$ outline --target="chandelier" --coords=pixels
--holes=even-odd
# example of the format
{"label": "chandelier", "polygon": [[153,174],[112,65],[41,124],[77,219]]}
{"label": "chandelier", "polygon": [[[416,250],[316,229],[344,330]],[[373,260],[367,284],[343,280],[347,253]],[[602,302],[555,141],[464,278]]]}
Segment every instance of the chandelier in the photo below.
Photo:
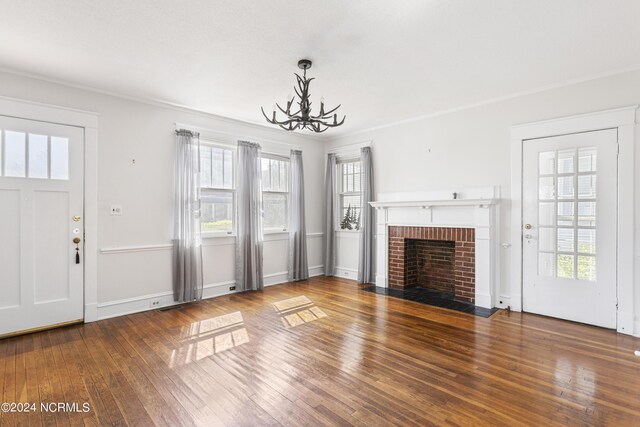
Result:
{"label": "chandelier", "polygon": [[[312,62],[307,59],[303,59],[298,62],[298,67],[304,71],[302,77],[296,73],[297,83],[297,87],[294,88],[298,98],[297,105],[298,111],[291,112],[292,106],[297,99],[292,96],[287,101],[286,110],[276,103],[271,118],[267,116],[263,108],[261,107],[262,112],[267,121],[272,124],[277,125],[286,130],[291,131],[299,129],[308,129],[318,133],[325,132],[328,128],[340,126],[344,123],[346,116],[344,116],[340,122],[335,112],[340,106],[340,105],[325,112],[324,100],[321,99],[319,111],[317,115],[312,115],[309,88],[310,83],[314,78],[307,79],[306,74],[306,70],[312,67]],[[275,107],[286,116],[283,120],[277,120]],[[333,121],[330,120],[333,114]]]}

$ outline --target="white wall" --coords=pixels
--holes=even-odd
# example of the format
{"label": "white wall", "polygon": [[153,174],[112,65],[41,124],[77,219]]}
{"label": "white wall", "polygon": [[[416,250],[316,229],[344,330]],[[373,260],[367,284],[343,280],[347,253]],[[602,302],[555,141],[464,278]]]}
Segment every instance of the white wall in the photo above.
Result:
{"label": "white wall", "polygon": [[[309,254],[309,265],[317,267],[314,272],[321,271],[323,247],[322,222],[324,159],[324,143],[318,139],[190,111],[135,101],[6,73],[0,73],[0,96],[4,96],[90,111],[99,113],[98,146],[99,165],[98,176],[98,245],[99,249],[122,248],[116,252],[98,254],[98,290],[99,316],[113,315],[125,308],[132,310],[148,307],[148,301],[139,298],[153,296],[170,303],[171,279],[172,189],[175,121],[221,132],[232,141],[239,138],[250,139],[268,145],[270,140],[297,145],[303,149]],[[204,239],[203,246],[205,284],[209,286],[209,296],[225,291],[233,280],[235,245],[232,237]],[[281,281],[287,269],[287,234],[267,235],[265,245],[265,274],[267,282]],[[122,204],[123,216],[109,216],[110,204]]]}
{"label": "white wall", "polygon": [[[640,103],[640,70],[562,87],[423,119],[333,139],[327,144],[327,150],[364,141],[372,141],[376,192],[423,191],[497,185],[501,187],[503,198],[500,209],[501,242],[510,243],[510,226],[510,129],[512,125],[626,106]],[[510,286],[509,249],[501,249],[501,294],[508,300]],[[357,268],[350,250],[340,251],[346,245],[338,239],[338,267]],[[640,269],[636,267],[636,333],[640,333]],[[640,178],[636,175],[636,223],[640,212]],[[636,164],[640,167],[640,149],[636,149]],[[640,240],[640,230],[636,227],[636,248]],[[636,265],[640,268],[640,258],[636,257]],[[636,136],[636,144],[640,143],[640,137]]]}

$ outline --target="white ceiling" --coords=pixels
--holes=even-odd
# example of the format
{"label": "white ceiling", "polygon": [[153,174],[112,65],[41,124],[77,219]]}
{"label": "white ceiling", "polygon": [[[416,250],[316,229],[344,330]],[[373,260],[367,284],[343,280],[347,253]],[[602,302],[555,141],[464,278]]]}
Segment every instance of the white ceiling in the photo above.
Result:
{"label": "white ceiling", "polygon": [[306,56],[315,62],[309,74],[317,78],[311,85],[313,99],[323,96],[328,104],[342,103],[347,120],[344,126],[326,132],[329,137],[417,117],[555,84],[640,65],[640,0],[398,0],[322,1],[290,0],[265,1],[249,0],[83,0],[0,0],[0,67],[131,96],[173,103],[228,117],[263,123],[260,106],[270,109],[274,101],[283,101],[292,90],[297,60]]}

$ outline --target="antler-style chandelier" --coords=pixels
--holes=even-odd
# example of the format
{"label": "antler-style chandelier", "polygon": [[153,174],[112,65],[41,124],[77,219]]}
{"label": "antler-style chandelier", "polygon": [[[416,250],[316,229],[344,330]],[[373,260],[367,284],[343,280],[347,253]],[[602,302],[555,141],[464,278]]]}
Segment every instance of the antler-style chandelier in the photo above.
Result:
{"label": "antler-style chandelier", "polygon": [[[315,116],[311,114],[311,106],[309,88],[310,83],[314,78],[307,79],[306,74],[306,70],[312,67],[312,61],[305,59],[298,61],[298,67],[304,70],[302,78],[295,72],[297,80],[297,87],[294,88],[299,99],[298,104],[298,111],[292,113],[291,109],[296,97],[287,100],[286,109],[284,109],[277,103],[274,105],[287,117],[281,121],[276,118],[276,114],[275,107],[271,119],[267,115],[261,106],[262,113],[269,123],[277,125],[286,130],[291,131],[299,129],[308,129],[318,133],[325,132],[328,128],[340,126],[344,123],[346,117],[345,115],[339,123],[336,112],[340,105],[325,112],[324,101],[321,100],[319,113]],[[333,122],[329,121],[333,113]]]}

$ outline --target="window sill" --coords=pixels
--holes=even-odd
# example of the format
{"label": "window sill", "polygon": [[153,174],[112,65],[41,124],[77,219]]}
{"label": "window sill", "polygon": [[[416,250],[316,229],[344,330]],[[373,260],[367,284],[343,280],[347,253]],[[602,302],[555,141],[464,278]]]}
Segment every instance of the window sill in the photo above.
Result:
{"label": "window sill", "polygon": [[289,230],[276,229],[274,230],[264,230],[263,233],[264,235],[283,234],[288,234],[289,232]]}
{"label": "window sill", "polygon": [[216,238],[225,238],[223,237],[236,238],[236,233],[221,232],[202,232],[201,234],[201,238],[203,239]]}

